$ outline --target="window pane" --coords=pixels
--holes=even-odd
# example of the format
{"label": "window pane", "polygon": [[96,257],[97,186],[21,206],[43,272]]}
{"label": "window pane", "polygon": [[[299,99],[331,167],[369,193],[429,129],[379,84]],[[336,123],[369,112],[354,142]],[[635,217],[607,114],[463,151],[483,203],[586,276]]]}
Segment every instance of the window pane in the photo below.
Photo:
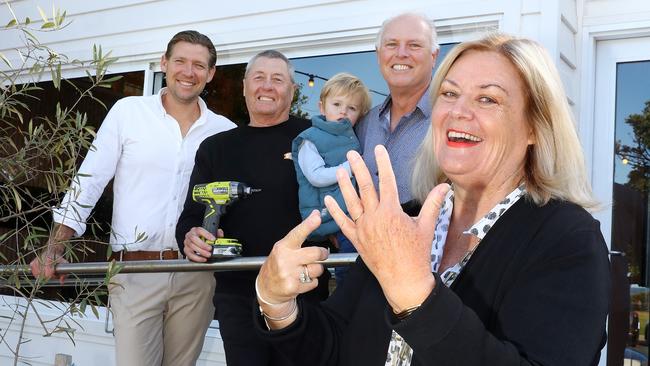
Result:
{"label": "window pane", "polygon": [[[113,83],[110,88],[99,87],[92,90],[93,97],[105,104],[106,108],[89,98],[82,99],[80,103],[75,105],[81,92],[91,87],[91,82],[85,77],[69,79],[61,84],[61,89],[57,90],[51,82],[41,82],[34,85],[41,90],[34,89],[27,93],[31,96],[20,100],[25,105],[20,107],[24,122],[23,124],[17,119],[10,121],[14,128],[5,131],[12,131],[10,136],[16,146],[6,146],[2,152],[10,156],[24,146],[25,137],[28,133],[28,121],[32,118],[34,126],[48,126],[40,122],[45,118],[54,122],[57,103],[64,109],[71,109],[87,115],[87,125],[98,129],[110,108],[120,99],[126,96],[141,95],[143,91],[144,71],[107,75],[106,79],[120,75],[121,79]],[[0,250],[9,264],[16,259],[17,249],[22,245],[26,232],[26,225],[49,228],[52,221],[49,206],[58,203],[62,196],[58,197],[48,192],[48,183],[43,175],[37,172],[27,178],[23,186],[28,190],[30,197],[22,202],[22,215],[4,221],[0,219],[0,237],[9,231],[11,235],[0,241]],[[85,244],[96,252],[79,253],[78,261],[106,261],[106,244],[96,244],[96,240],[108,242],[109,229],[112,213],[112,191],[110,184],[98,202],[89,222],[98,222],[98,226],[90,225],[83,238],[89,239]],[[52,163],[42,157],[30,160],[30,167],[37,167],[44,170],[51,169]],[[86,152],[81,151],[76,163],[80,164]],[[58,298],[53,292],[43,297]],[[54,134],[55,138],[61,139],[61,135]],[[41,242],[45,244],[45,236]],[[7,117],[3,121],[9,121]],[[1,218],[4,212],[0,212]]]}
{"label": "window pane", "polygon": [[[375,50],[366,52],[299,58],[291,60],[296,70],[309,75],[314,75],[314,87],[308,86],[309,76],[301,74],[296,74],[296,82],[301,86],[301,94],[308,97],[307,102],[300,108],[311,116],[319,115],[318,103],[321,90],[327,79],[340,72],[347,72],[360,78],[371,91],[372,106],[382,103],[389,92],[388,88],[379,70]],[[437,61],[438,65],[449,51],[456,44],[442,44]]]}
{"label": "window pane", "polygon": [[[379,71],[375,51],[298,58],[291,60],[296,70],[296,82],[299,87],[298,95],[308,97],[304,103],[298,106],[294,103],[292,110],[294,113],[298,109],[309,117],[319,114],[318,103],[321,90],[326,80],[339,72],[348,72],[360,78],[371,91],[373,106],[382,103],[388,93],[388,88]],[[214,79],[206,87],[203,96],[209,108],[219,114],[226,116],[234,122],[240,124],[247,124],[249,119],[244,100],[242,82],[246,64],[218,65]],[[438,64],[455,44],[442,44],[438,60]],[[314,83],[313,87],[308,86],[309,75],[314,75]]]}
{"label": "window pane", "polygon": [[648,190],[650,183],[650,61],[617,64],[615,155],[614,174],[612,232],[612,249],[625,253],[629,262],[630,297],[630,318],[627,344],[629,356],[634,360],[634,351],[648,356],[648,293],[649,282],[648,253],[649,239]]}

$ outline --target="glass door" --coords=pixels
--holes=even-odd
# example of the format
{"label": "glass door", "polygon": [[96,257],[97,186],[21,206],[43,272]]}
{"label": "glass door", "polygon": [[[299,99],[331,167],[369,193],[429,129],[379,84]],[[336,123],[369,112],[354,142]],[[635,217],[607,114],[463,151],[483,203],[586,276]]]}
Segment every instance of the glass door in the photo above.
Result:
{"label": "glass door", "polygon": [[[596,103],[595,114],[594,189],[608,207],[600,218],[608,232],[603,231],[610,243],[612,266],[613,286],[612,311],[609,320],[608,366],[621,365],[648,365],[650,279],[650,216],[649,212],[650,166],[650,36],[630,39],[599,42],[597,48]],[[609,156],[606,164],[601,164],[600,156]]]}

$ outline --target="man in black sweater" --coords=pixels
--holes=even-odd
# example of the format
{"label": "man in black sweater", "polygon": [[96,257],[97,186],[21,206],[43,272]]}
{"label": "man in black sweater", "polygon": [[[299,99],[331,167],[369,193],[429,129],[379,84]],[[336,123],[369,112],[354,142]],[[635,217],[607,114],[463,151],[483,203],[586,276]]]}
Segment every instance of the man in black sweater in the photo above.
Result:
{"label": "man in black sweater", "polygon": [[[262,191],[229,207],[226,215],[220,220],[220,226],[226,237],[236,238],[243,244],[243,256],[261,256],[268,255],[274,244],[301,221],[298,205],[298,187],[293,163],[291,159],[291,142],[298,134],[310,126],[309,121],[288,116],[294,92],[294,70],[288,59],[281,53],[272,50],[262,52],[253,57],[247,66],[244,79],[244,94],[250,117],[250,124],[207,138],[199,147],[184,208],[177,225],[176,236],[180,249],[190,261],[205,262],[211,253],[210,248],[201,238],[214,239],[213,235],[201,228],[205,206],[193,201],[191,195],[192,187],[197,184],[219,181],[239,181]],[[214,299],[228,365],[291,365],[290,361],[283,359],[266,343],[255,336],[251,314],[255,301],[254,282],[258,271],[216,272],[217,285]],[[322,286],[309,295],[312,300],[321,300],[327,297],[327,278],[319,279]]]}

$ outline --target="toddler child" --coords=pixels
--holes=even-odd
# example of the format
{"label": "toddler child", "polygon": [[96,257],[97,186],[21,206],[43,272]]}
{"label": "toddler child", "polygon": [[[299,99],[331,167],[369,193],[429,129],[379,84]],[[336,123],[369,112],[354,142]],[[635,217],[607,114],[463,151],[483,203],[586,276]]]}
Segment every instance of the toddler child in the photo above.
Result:
{"label": "toddler child", "polygon": [[[371,108],[371,99],[368,90],[359,78],[346,73],[339,73],[327,81],[321,92],[319,104],[321,115],[312,118],[312,126],[293,139],[292,149],[299,187],[299,204],[301,214],[304,220],[314,209],[321,211],[321,225],[311,234],[310,239],[334,237],[340,252],[356,252],[349,240],[343,235],[324,205],[324,196],[331,195],[347,214],[347,210],[336,177],[336,170],[342,167],[352,176],[346,153],[351,150],[360,151],[360,145],[353,129],[354,124]],[[335,273],[338,286],[341,282],[348,268],[336,268]]]}

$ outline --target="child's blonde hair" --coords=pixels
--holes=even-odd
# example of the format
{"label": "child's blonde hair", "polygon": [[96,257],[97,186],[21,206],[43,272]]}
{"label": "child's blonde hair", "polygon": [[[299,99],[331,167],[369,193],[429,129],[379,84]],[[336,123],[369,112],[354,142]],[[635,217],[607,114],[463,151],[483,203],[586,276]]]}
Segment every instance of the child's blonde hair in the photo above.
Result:
{"label": "child's blonde hair", "polygon": [[348,73],[338,73],[329,79],[325,84],[321,91],[320,100],[323,104],[329,96],[336,95],[354,96],[357,95],[360,97],[359,107],[361,116],[365,115],[371,108],[371,99],[368,88],[363,83],[360,79],[355,76]]}

